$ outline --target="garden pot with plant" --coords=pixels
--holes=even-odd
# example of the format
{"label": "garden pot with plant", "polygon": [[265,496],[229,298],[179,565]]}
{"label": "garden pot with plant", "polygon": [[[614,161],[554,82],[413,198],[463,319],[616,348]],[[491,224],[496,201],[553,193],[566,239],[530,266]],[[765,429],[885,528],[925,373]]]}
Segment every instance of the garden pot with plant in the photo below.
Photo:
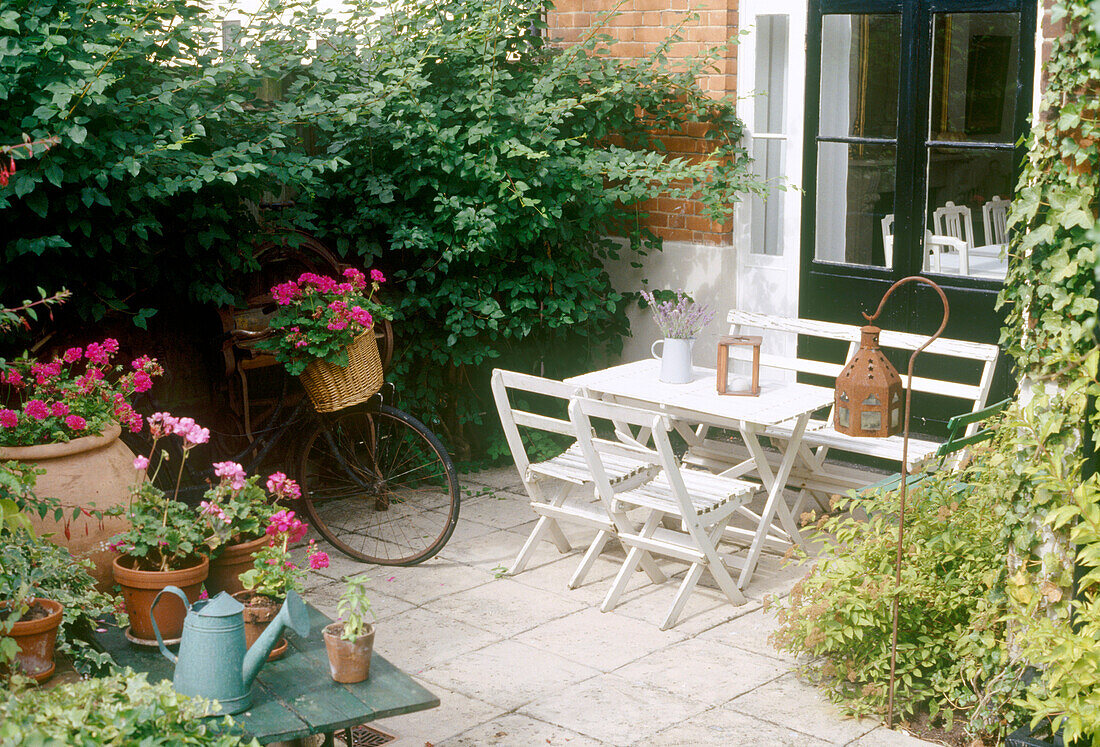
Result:
{"label": "garden pot with plant", "polygon": [[367,621],[367,614],[374,616],[367,593],[368,578],[362,576],[355,578],[348,578],[345,590],[338,603],[337,611],[339,620],[323,628],[323,636],[330,665],[330,674],[335,682],[349,684],[363,681],[368,678],[375,634],[374,624]]}
{"label": "garden pot with plant", "polygon": [[113,338],[81,348],[75,346],[47,363],[21,359],[0,370],[0,393],[19,405],[13,409],[0,409],[0,460],[11,460],[43,470],[36,483],[37,505],[27,511],[36,531],[72,551],[78,557],[89,557],[96,566],[95,576],[104,590],[110,584],[112,556],[106,548],[108,538],[127,527],[120,508],[127,504],[134,455],[119,438],[122,427],[140,431],[141,421],[127,399],[152,387],[152,378],[164,372],[156,361],[144,356],[133,361],[128,372],[111,362],[119,347]]}
{"label": "garden pot with plant", "polygon": [[[156,450],[160,438],[178,435],[183,441],[179,470],[181,475],[190,450],[209,439],[209,431],[199,426],[190,418],[177,418],[162,412],[148,417],[153,443],[150,454],[157,454],[157,463],[151,479],[145,474],[150,465],[149,457],[137,456],[131,465],[140,473],[125,514],[131,527],[117,536],[110,547],[120,554],[113,562],[113,574],[122,591],[130,621],[127,638],[141,645],[157,646],[149,609],[158,592],[169,585],[181,588],[191,602],[197,601],[209,570],[208,555],[211,547],[217,546],[219,540],[210,530],[202,514],[156,487],[154,481],[165,460],[165,452]],[[156,608],[156,621],[165,641],[173,641],[180,636],[186,611],[181,601],[172,597]]]}
{"label": "garden pot with plant", "polygon": [[[653,357],[661,361],[659,380],[669,383],[689,383],[693,378],[692,349],[697,334],[714,319],[714,312],[709,306],[695,304],[690,297],[682,291],[659,291],[655,293],[643,291],[640,296],[649,306],[655,320],[663,334],[663,339],[655,341],[651,349]],[[658,357],[656,351],[657,344],[662,344],[662,355]]]}
{"label": "garden pot with plant", "polygon": [[54,653],[58,629],[62,621],[63,607],[57,601],[36,597],[23,600],[18,606],[18,611],[13,612],[11,604],[0,602],[0,610],[10,616],[7,623],[0,623],[0,632],[10,625],[6,635],[14,640],[18,648],[15,658],[16,667],[40,683],[50,678],[55,670]]}
{"label": "garden pot with plant", "polygon": [[265,532],[278,500],[294,500],[301,496],[296,484],[279,471],[271,475],[265,484],[271,496],[258,485],[259,476],[247,477],[241,465],[233,462],[220,462],[213,465],[220,484],[207,491],[200,505],[200,511],[208,525],[212,536],[218,543],[211,558],[209,575],[205,583],[207,591],[211,597],[224,590],[232,595],[245,590],[239,578],[253,566],[253,554],[263,549],[270,539]]}
{"label": "garden pot with plant", "polygon": [[[232,595],[245,606],[244,614],[246,646],[250,647],[277,614],[290,590],[301,592],[306,572],[290,560],[290,545],[301,540],[309,527],[294,516],[294,511],[282,510],[272,516],[266,530],[268,543],[253,555],[253,568],[240,576],[245,591]],[[317,549],[312,540],[306,552],[311,569],[321,569],[330,565],[327,554]],[[281,478],[272,489],[278,495],[295,494],[300,490],[295,482],[277,474]],[[268,660],[275,660],[284,654],[288,644],[284,637],[268,656]]]}
{"label": "garden pot with plant", "polygon": [[316,410],[330,412],[365,401],[378,391],[383,382],[382,365],[376,341],[371,331],[375,318],[391,318],[390,310],[373,299],[384,277],[380,271],[371,269],[369,285],[365,275],[357,269],[349,268],[343,272],[343,282],[307,271],[296,280],[275,285],[270,291],[278,307],[270,322],[271,329],[278,333],[258,343],[257,348],[271,352],[290,374],[299,377]]}

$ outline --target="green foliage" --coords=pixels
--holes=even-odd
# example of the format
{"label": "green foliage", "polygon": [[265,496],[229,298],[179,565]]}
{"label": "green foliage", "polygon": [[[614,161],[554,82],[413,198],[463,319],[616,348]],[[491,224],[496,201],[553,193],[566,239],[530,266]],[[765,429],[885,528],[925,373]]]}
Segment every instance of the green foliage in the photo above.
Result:
{"label": "green foliage", "polygon": [[[648,57],[624,62],[604,55],[609,38],[594,26],[577,44],[561,49],[532,34],[548,4],[537,0],[430,1],[411,3],[377,18],[353,17],[347,30],[363,26],[373,42],[360,61],[347,56],[312,88],[344,92],[373,87],[380,98],[369,118],[334,122],[330,146],[351,164],[325,177],[314,206],[321,229],[342,249],[384,268],[392,281],[398,344],[393,376],[416,414],[447,433],[451,447],[460,449],[481,437],[465,426],[482,422],[489,367],[497,365],[559,376],[575,372],[594,357],[616,349],[627,330],[624,297],[612,286],[603,261],[659,245],[643,224],[642,202],[659,194],[698,198],[715,217],[727,217],[743,192],[763,190],[751,175],[739,142],[743,131],[732,100],[711,100],[695,82],[695,76],[713,65],[718,49],[673,71],[664,45]],[[703,131],[714,153],[694,160],[669,156],[657,135]],[[627,237],[630,250],[606,237]]]}
{"label": "green foliage", "polygon": [[45,745],[204,745],[208,747],[232,747],[242,744],[258,744],[254,740],[247,742],[228,732],[232,723],[229,718],[218,720],[201,718],[206,708],[202,702],[177,694],[168,680],[150,685],[145,674],[126,670],[108,677],[62,685],[52,689],[33,689],[22,692],[0,690],[0,746]]}
{"label": "green foliage", "polygon": [[365,634],[368,624],[367,615],[375,617],[368,594],[368,586],[370,579],[363,575],[356,577],[349,577],[345,579],[346,586],[337,606],[338,620],[343,622],[341,638],[348,641],[354,641]]}
{"label": "green foliage", "polygon": [[964,717],[973,732],[1002,735],[1020,720],[1007,705],[1020,690],[1021,668],[1008,660],[1003,619],[1006,552],[998,519],[1005,512],[995,469],[989,465],[997,447],[981,448],[972,465],[960,472],[938,471],[910,488],[907,500],[901,586],[894,584],[899,494],[892,491],[857,500],[836,498],[837,509],[864,509],[867,519],[847,512],[818,522],[827,535],[821,561],[793,588],[788,602],[779,609],[780,626],[774,642],[787,650],[823,657],[816,667],[829,696],[852,713],[885,713],[889,678],[893,601],[896,593],[899,607],[895,713],[905,718],[924,712],[950,729],[955,718]]}
{"label": "green foliage", "polygon": [[84,673],[100,668],[111,661],[109,655],[96,650],[85,641],[86,629],[98,618],[113,611],[116,603],[112,597],[97,590],[89,571],[95,567],[89,559],[76,559],[66,550],[24,531],[0,533],[0,600],[14,600],[28,595],[49,599],[60,603],[64,609],[62,622],[58,632],[56,650],[68,656],[77,670]]}

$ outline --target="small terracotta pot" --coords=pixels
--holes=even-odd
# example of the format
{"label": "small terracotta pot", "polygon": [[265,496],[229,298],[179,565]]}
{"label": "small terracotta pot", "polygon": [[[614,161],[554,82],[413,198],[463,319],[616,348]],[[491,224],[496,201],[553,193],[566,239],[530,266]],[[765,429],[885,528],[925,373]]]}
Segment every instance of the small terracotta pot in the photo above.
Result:
{"label": "small terracotta pot", "polygon": [[55,669],[54,654],[57,631],[62,621],[64,607],[58,602],[41,598],[33,598],[31,605],[38,604],[46,608],[50,613],[44,618],[14,623],[12,630],[7,635],[15,640],[20,649],[16,656],[17,665],[24,673],[39,682],[43,682],[51,677]]}
{"label": "small terracotta pot", "polygon": [[367,632],[352,642],[340,638],[343,623],[336,622],[323,628],[323,636],[330,665],[330,673],[334,681],[346,684],[361,682],[368,679],[375,632],[374,624],[368,624]]}
{"label": "small terracotta pot", "polygon": [[210,561],[209,574],[205,583],[208,594],[212,597],[224,590],[232,595],[245,590],[238,577],[253,567],[252,553],[264,547],[268,540],[265,535],[243,543],[225,546],[218,556]]}
{"label": "small terracotta pot", "polygon": [[[278,603],[274,604],[255,604],[252,600],[265,598],[248,591],[242,591],[232,595],[244,605],[244,627],[246,647],[250,649],[263,632],[278,614],[282,605]],[[282,657],[287,651],[288,643],[285,637],[281,637],[279,641],[267,657],[267,661],[273,661]]]}
{"label": "small terracotta pot", "polygon": [[[68,442],[19,447],[0,447],[0,462],[11,460],[32,464],[46,471],[37,478],[35,492],[37,496],[55,498],[68,506],[93,506],[100,511],[127,505],[130,489],[141,474],[133,469],[134,454],[119,438],[121,428],[116,422],[104,427],[102,435],[75,438]],[[75,557],[91,559],[96,566],[92,574],[100,591],[110,591],[114,553],[106,547],[112,536],[126,530],[130,524],[123,516],[105,517],[101,520],[84,516],[73,519],[69,510],[61,521],[54,521],[52,512],[43,518],[32,512],[27,513],[37,534],[49,534],[52,542],[67,548]]]}
{"label": "small terracotta pot", "polygon": [[[121,587],[130,621],[129,639],[135,642],[148,645],[157,645],[150,615],[150,608],[157,594],[167,586],[172,585],[180,588],[192,604],[199,599],[202,584],[208,575],[209,561],[203,556],[197,564],[183,569],[164,571],[147,571],[135,569],[136,559],[124,555],[115,558],[112,568],[115,580]],[[175,595],[169,594],[163,597],[157,605],[155,616],[162,638],[167,642],[181,638],[186,610],[181,602]]]}

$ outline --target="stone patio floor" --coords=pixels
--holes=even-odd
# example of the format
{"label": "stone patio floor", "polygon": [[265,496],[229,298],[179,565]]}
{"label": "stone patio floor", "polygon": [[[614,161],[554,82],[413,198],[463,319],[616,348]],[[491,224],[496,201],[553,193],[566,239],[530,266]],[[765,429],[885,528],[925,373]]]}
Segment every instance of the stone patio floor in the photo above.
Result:
{"label": "stone patio floor", "polygon": [[[658,587],[638,572],[616,610],[602,614],[598,608],[623,555],[617,546],[605,552],[581,587],[570,591],[566,584],[587,544],[585,532],[565,532],[579,549],[563,556],[551,543],[543,543],[528,569],[512,578],[504,574],[532,527],[535,518],[513,468],[462,475],[464,494],[457,531],[435,559],[410,568],[370,567],[332,551],[330,568],[312,573],[305,597],[333,619],[344,575],[367,573],[374,591],[371,599],[377,616],[376,649],[441,698],[440,708],[374,722],[374,726],[397,736],[394,747],[501,745],[800,745],[899,746],[929,744],[871,721],[846,718],[798,673],[799,661],[767,643],[775,621],[761,606],[765,595],[785,595],[806,569],[766,554],[746,593],[749,603],[733,607],[716,588],[698,586],[675,627],[665,632],[657,628],[675,593],[675,579]],[[687,567],[661,563],[670,575]]]}

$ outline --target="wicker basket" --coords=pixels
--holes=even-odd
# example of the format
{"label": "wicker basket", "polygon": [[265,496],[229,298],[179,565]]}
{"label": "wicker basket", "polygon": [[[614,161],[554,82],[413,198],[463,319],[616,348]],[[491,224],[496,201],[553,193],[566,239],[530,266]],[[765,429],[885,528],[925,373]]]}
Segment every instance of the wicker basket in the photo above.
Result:
{"label": "wicker basket", "polygon": [[378,392],[384,382],[382,365],[376,340],[373,331],[368,331],[356,338],[348,348],[348,364],[345,369],[323,360],[316,360],[310,363],[299,377],[317,412],[331,412],[364,402]]}

